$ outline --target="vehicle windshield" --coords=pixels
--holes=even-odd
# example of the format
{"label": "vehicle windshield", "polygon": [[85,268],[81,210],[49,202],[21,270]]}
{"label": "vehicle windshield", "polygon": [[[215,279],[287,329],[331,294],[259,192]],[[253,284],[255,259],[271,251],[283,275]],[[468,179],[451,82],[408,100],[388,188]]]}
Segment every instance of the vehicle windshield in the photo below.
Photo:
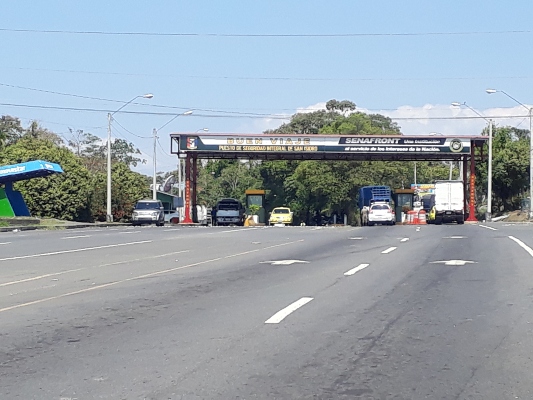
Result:
{"label": "vehicle windshield", "polygon": [[374,205],[370,208],[373,210],[388,210],[389,208],[389,206],[387,205]]}
{"label": "vehicle windshield", "polygon": [[290,213],[288,209],[274,209],[273,212],[275,214],[288,214]]}
{"label": "vehicle windshield", "polygon": [[158,210],[160,207],[159,203],[155,202],[138,202],[135,207],[136,210],[154,209]]}
{"label": "vehicle windshield", "polygon": [[239,210],[240,208],[239,204],[237,203],[219,203],[218,208],[220,210]]}

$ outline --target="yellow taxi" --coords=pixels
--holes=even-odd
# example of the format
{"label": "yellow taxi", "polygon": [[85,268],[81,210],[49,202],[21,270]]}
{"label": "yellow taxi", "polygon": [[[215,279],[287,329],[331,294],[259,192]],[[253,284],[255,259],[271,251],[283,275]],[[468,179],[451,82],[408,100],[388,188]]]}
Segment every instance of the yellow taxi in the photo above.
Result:
{"label": "yellow taxi", "polygon": [[291,225],[293,221],[293,212],[287,207],[275,207],[270,214],[269,223],[271,225],[280,224],[287,225]]}

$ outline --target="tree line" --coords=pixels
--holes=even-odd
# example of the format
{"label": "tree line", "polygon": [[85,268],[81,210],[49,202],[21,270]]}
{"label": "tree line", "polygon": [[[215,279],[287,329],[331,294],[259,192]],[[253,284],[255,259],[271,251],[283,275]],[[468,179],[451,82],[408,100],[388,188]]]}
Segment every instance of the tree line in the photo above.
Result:
{"label": "tree line", "polygon": [[[414,176],[414,162],[357,161],[267,161],[211,160],[200,162],[198,169],[198,203],[213,207],[220,198],[231,197],[244,201],[245,189],[266,189],[267,209],[286,205],[294,211],[296,222],[312,223],[315,214],[348,215],[350,222],[357,222],[356,206],[359,187],[367,185],[387,185],[393,188],[409,188]],[[11,164],[39,159],[59,163],[66,173],[44,178],[38,178],[16,183],[14,188],[22,192],[32,215],[78,221],[105,221],[106,207],[106,188],[107,146],[100,138],[87,132],[70,130],[70,138],[64,138],[32,122],[28,128],[23,128],[17,117],[3,116],[0,121],[0,164]],[[511,127],[496,127],[493,131],[493,213],[517,209],[522,197],[527,197],[529,178],[529,132]],[[400,126],[384,115],[360,113],[353,102],[330,100],[326,105],[326,110],[294,114],[288,122],[273,130],[263,133],[276,134],[394,135],[402,134]],[[143,161],[138,150],[132,143],[117,138],[112,144],[112,212],[115,220],[129,220],[135,201],[150,196],[151,178],[131,170]],[[449,177],[449,164],[437,161],[416,163],[418,183],[430,183]],[[487,184],[487,157],[478,162],[476,186],[477,205],[486,204]],[[158,183],[170,175],[178,175],[177,171],[158,172]],[[454,179],[458,177],[459,168],[453,170]]]}

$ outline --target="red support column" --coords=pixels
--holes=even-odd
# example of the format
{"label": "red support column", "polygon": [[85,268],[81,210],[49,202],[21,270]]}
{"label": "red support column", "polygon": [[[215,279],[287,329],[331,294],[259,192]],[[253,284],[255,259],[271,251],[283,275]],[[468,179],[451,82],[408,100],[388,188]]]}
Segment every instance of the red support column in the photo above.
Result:
{"label": "red support column", "polygon": [[470,160],[470,186],[469,193],[470,191],[469,202],[469,215],[466,221],[471,222],[478,222],[475,215],[475,183],[476,179],[475,174],[475,145],[472,141]]}
{"label": "red support column", "polygon": [[463,179],[464,197],[464,210],[466,214],[466,212],[468,208],[468,200],[469,196],[468,185],[467,186],[468,180],[468,158],[465,154],[462,159],[462,175]]}
{"label": "red support column", "polygon": [[185,200],[184,198],[185,214],[182,223],[189,224],[193,223],[191,216],[191,161],[192,157],[188,152],[185,161]]}
{"label": "red support column", "polygon": [[[191,206],[193,208],[195,208],[197,204],[197,172],[198,174],[197,167],[197,158],[196,154],[192,154],[192,161],[191,159],[192,164],[191,185],[192,185]],[[193,222],[197,222],[197,220]]]}

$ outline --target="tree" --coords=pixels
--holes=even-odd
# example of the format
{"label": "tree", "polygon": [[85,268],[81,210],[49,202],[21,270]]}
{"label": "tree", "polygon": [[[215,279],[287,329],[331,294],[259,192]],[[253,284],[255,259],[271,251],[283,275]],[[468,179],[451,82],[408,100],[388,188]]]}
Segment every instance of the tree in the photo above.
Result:
{"label": "tree", "polygon": [[374,114],[371,115],[360,112],[355,112],[346,117],[340,115],[338,116],[326,126],[320,129],[320,134],[339,134],[362,135],[394,135],[401,134],[399,126],[393,122],[390,118]]}
{"label": "tree", "polygon": [[[529,183],[529,136],[527,131],[522,130],[507,126],[505,127],[498,127],[493,130],[493,140],[492,187],[494,200],[493,203],[495,210],[490,211],[510,211],[518,209],[520,205],[520,198],[526,196]],[[477,176],[476,185],[478,193],[486,193],[487,183],[487,160],[485,159],[477,165],[476,174]]]}
{"label": "tree", "polygon": [[11,144],[15,142],[23,136],[24,130],[18,118],[12,117],[8,115],[5,115],[0,118],[0,150],[6,146]]}
{"label": "tree", "polygon": [[329,100],[326,104],[326,109],[329,111],[339,111],[343,114],[347,111],[353,111],[357,108],[356,107],[355,103],[352,102],[347,100],[339,101],[332,99],[333,100]]}
{"label": "tree", "polygon": [[[123,219],[127,220],[131,218],[134,206],[137,201],[141,199],[150,197],[151,192],[145,176],[136,172],[131,171],[127,165],[123,163],[116,163],[112,165],[112,180],[111,201],[112,213],[114,220],[118,221]],[[101,221],[105,221],[107,212],[107,175],[104,173],[95,173],[93,180],[94,191],[91,200],[91,212],[95,219]]]}
{"label": "tree", "polygon": [[28,128],[24,132],[23,137],[29,137],[33,139],[38,139],[48,141],[58,146],[63,144],[62,138],[58,135],[50,131],[45,128],[41,127],[37,121],[33,120]]}
{"label": "tree", "polygon": [[229,197],[237,199],[241,201],[245,201],[245,190],[252,188],[262,188],[262,181],[260,177],[258,168],[252,163],[246,163],[238,162],[229,166],[222,171],[218,180],[221,190],[225,197]]}
{"label": "tree", "polygon": [[265,133],[276,134],[319,134],[320,129],[334,121],[340,114],[336,112],[332,111],[319,110],[314,112],[306,113],[298,113],[293,115],[290,122],[286,124],[282,124],[278,129],[266,131]]}
{"label": "tree", "polygon": [[123,163],[129,167],[133,166],[136,167],[140,163],[145,164],[147,160],[136,157],[137,154],[142,154],[140,150],[134,146],[134,144],[125,140],[116,138],[114,142],[111,143],[111,148],[112,160],[116,162]]}

